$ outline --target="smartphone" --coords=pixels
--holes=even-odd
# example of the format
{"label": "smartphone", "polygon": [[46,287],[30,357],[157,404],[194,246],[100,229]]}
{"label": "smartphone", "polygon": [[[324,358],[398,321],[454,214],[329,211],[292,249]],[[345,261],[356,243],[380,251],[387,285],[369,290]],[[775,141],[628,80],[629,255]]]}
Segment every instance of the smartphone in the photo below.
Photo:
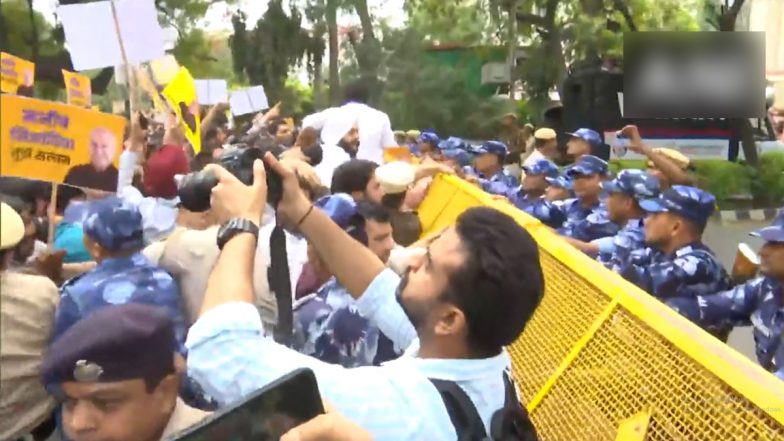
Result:
{"label": "smartphone", "polygon": [[168,438],[168,440],[191,441],[277,441],[289,430],[325,412],[315,376],[311,369],[298,369],[284,376],[255,392],[240,402],[227,409],[220,410],[198,424]]}

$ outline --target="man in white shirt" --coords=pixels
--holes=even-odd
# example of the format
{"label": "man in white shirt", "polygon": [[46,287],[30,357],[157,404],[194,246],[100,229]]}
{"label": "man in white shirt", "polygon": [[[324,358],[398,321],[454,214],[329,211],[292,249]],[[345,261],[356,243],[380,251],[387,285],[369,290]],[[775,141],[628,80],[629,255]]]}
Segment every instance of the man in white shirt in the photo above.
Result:
{"label": "man in white shirt", "polygon": [[525,160],[523,164],[523,168],[530,167],[541,159],[553,160],[557,154],[557,136],[555,130],[548,128],[539,128],[534,134],[534,150]]}
{"label": "man in white shirt", "polygon": [[[370,160],[379,164],[383,164],[383,153],[385,148],[398,146],[393,133],[389,116],[383,112],[367,105],[369,93],[368,87],[360,80],[345,87],[345,104],[339,108],[349,112],[357,118],[359,133],[359,147],[356,158]],[[309,116],[303,119],[303,127],[312,127],[320,131],[324,126],[327,120],[336,115],[333,107]]]}
{"label": "man in white shirt", "polygon": [[297,368],[306,367],[314,370],[322,396],[346,417],[364,427],[377,441],[436,440],[457,439],[458,433],[434,381],[452,382],[473,404],[484,429],[491,433],[491,418],[498,409],[507,409],[505,393],[515,394],[505,377],[511,361],[503,348],[518,338],[543,296],[544,283],[536,241],[510,217],[490,207],[471,208],[458,217],[456,224],[426,243],[425,255],[415,261],[402,279],[384,265],[374,253],[353,238],[307,200],[298,188],[296,175],[268,154],[264,160],[282,177],[284,194],[278,209],[279,217],[304,235],[356,301],[359,311],[400,347],[408,347],[404,355],[381,366],[347,369],[302,355],[262,337],[261,324],[253,307],[252,264],[261,212],[266,199],[265,171],[260,162],[254,165],[254,185],[245,186],[219,166],[211,165],[220,182],[213,190],[213,208],[223,221],[233,220],[226,232],[220,257],[210,277],[201,316],[188,333],[188,370],[221,405],[229,404]]}

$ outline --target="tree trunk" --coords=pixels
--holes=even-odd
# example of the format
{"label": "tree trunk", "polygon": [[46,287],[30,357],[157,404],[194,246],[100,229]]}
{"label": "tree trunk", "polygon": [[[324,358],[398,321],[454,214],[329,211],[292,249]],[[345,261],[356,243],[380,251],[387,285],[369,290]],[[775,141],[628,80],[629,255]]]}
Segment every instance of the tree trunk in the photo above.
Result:
{"label": "tree trunk", "polygon": [[31,44],[32,52],[32,60],[35,64],[38,60],[39,52],[39,38],[37,26],[35,19],[35,11],[33,7],[33,0],[28,0],[29,18],[31,26],[31,30],[32,34],[29,38],[29,43]]}
{"label": "tree trunk", "polygon": [[[759,161],[756,143],[754,139],[753,131],[750,120],[746,117],[741,119],[734,119],[730,121],[730,125],[733,136],[740,139],[741,144],[746,162],[755,167],[759,166]],[[737,17],[746,0],[734,0],[733,4],[727,9],[722,9],[722,14],[719,20],[719,31],[724,32],[733,32],[735,28]]]}
{"label": "tree trunk", "polygon": [[378,68],[381,63],[381,48],[380,43],[375,37],[372,20],[366,0],[353,0],[354,8],[360,20],[362,32],[362,38],[360,43],[355,42],[354,47],[358,64],[360,69],[362,78],[369,85],[371,92],[371,102],[375,103],[380,97],[380,90],[377,77]]}
{"label": "tree trunk", "polygon": [[340,100],[340,84],[338,60],[338,53],[339,49],[337,19],[337,4],[336,0],[327,0],[326,11],[326,18],[328,30],[329,62],[329,101],[330,105],[338,105]]}

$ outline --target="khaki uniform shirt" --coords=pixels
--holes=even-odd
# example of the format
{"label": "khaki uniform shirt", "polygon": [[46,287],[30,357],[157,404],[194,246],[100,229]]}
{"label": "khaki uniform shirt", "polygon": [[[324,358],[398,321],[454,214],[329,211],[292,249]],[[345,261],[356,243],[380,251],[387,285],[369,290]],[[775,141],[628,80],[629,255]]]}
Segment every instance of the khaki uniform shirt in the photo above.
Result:
{"label": "khaki uniform shirt", "polygon": [[174,410],[164,431],[161,437],[161,441],[168,439],[188,428],[198,423],[211,414],[194,408],[187,405],[178,397]]}
{"label": "khaki uniform shirt", "polygon": [[49,342],[59,295],[57,287],[47,277],[24,274],[12,271],[1,271],[0,277],[0,440],[14,439],[26,434],[48,418],[56,404],[46,391],[40,381],[40,366]]}

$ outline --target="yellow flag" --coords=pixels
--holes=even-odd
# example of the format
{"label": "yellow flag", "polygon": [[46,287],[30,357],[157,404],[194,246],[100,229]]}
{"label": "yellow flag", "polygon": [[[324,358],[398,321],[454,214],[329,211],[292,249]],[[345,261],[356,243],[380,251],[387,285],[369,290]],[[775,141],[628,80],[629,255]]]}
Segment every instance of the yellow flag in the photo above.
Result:
{"label": "yellow flag", "polygon": [[35,77],[35,64],[29,61],[4,52],[0,52],[0,90],[4,93],[31,96]]}
{"label": "yellow flag", "polygon": [[195,154],[199,153],[201,149],[200,124],[200,108],[197,97],[195,83],[187,68],[182,67],[176,75],[163,90],[163,94],[169,105],[177,115],[183,127],[186,136],[193,148]]}
{"label": "yellow flag", "polygon": [[67,103],[75,106],[88,108],[91,107],[91,79],[86,76],[72,72],[63,69],[62,71],[67,97]]}

